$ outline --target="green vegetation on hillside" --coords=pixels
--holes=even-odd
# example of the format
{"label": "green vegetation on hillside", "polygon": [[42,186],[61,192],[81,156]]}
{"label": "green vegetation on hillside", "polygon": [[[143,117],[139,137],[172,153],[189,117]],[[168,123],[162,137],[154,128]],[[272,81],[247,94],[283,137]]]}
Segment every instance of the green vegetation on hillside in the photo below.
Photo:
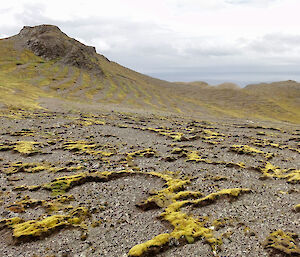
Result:
{"label": "green vegetation on hillside", "polygon": [[[251,85],[242,90],[231,84],[224,84],[217,87],[210,86],[202,82],[188,83],[172,83],[152,78],[129,69],[107,59],[101,55],[89,52],[83,56],[72,56],[72,60],[66,62],[65,58],[59,57],[48,60],[42,58],[20,45],[19,35],[7,39],[0,40],[0,104],[14,108],[23,108],[30,109],[41,108],[39,104],[39,98],[56,98],[84,103],[102,103],[122,107],[193,115],[258,119],[274,121],[284,121],[296,123],[300,123],[300,84],[293,81],[281,82],[269,84]],[[81,43],[68,37],[57,29],[47,34],[55,43],[59,42],[64,47],[74,44],[76,46]],[[82,58],[88,63],[82,64]],[[49,26],[49,31],[53,27]]]}

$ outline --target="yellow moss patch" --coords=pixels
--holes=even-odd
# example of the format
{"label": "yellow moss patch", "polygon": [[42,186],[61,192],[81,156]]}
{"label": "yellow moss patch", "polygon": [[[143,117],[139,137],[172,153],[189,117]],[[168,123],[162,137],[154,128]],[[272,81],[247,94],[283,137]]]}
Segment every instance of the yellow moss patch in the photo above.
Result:
{"label": "yellow moss patch", "polygon": [[97,148],[97,145],[93,143],[89,143],[84,141],[69,141],[63,144],[63,149],[72,151],[77,152],[86,152],[88,153],[93,151],[93,149]]}
{"label": "yellow moss patch", "polygon": [[40,221],[33,220],[21,223],[13,226],[13,235],[15,238],[19,238],[23,236],[31,236],[36,237],[40,236],[45,233],[58,227],[68,224],[67,219],[65,216],[61,215],[53,215],[55,216],[48,217]]}
{"label": "yellow moss patch", "polygon": [[[185,180],[174,178],[170,175],[156,172],[149,172],[149,174],[154,176],[159,177],[166,181],[167,188],[164,189],[159,191],[154,195],[145,200],[138,206],[145,210],[150,208],[157,207],[163,207],[167,206],[172,203],[172,202],[176,196],[175,192],[177,192],[183,189],[186,184],[190,183],[190,180]],[[180,195],[177,197],[180,198]],[[201,194],[200,191],[199,194]]]}
{"label": "yellow moss patch", "polygon": [[40,171],[56,172],[70,172],[79,170],[83,168],[82,166],[66,167],[53,167],[52,165],[45,163],[15,163],[9,168],[4,172],[7,174],[12,174],[20,172],[33,173],[42,172]]}
{"label": "yellow moss patch", "polygon": [[31,220],[24,222],[19,222],[12,224],[6,225],[13,229],[13,237],[17,240],[21,240],[24,238],[34,238],[46,235],[59,228],[66,226],[78,226],[84,220],[89,216],[88,210],[84,207],[78,207],[70,212],[68,215],[55,215],[39,220]]}
{"label": "yellow moss patch", "polygon": [[[201,192],[188,191],[184,191],[184,186],[191,182],[189,179],[178,178],[175,173],[169,172],[162,173],[158,172],[147,172],[127,170],[121,171],[109,171],[90,173],[83,173],[72,176],[68,176],[57,178],[50,183],[42,187],[51,191],[56,194],[60,194],[65,192],[74,186],[89,182],[103,182],[126,175],[138,174],[148,176],[152,176],[160,178],[164,180],[167,187],[155,193],[137,206],[145,210],[153,208],[164,208],[163,212],[160,216],[163,220],[168,221],[173,227],[173,231],[170,233],[161,234],[146,242],[133,247],[129,252],[129,256],[142,256],[143,254],[150,253],[153,248],[160,248],[166,246],[172,238],[177,239],[185,238],[185,243],[191,243],[202,236],[211,246],[214,251],[222,242],[221,239],[215,238],[212,229],[206,227],[206,223],[194,218],[183,212],[179,209],[187,205],[206,205],[211,203],[222,197],[236,197],[243,193],[249,193],[250,189],[237,188],[229,189],[224,189],[203,197]],[[51,219],[42,222],[53,224],[54,227],[62,225],[65,225],[66,219],[58,215]],[[78,222],[77,218],[72,219],[68,217],[67,220],[68,224]],[[33,227],[30,231],[35,230],[35,225]],[[44,228],[44,223],[39,224]],[[28,223],[31,225],[37,223]],[[181,199],[189,199],[187,200],[179,200]]]}
{"label": "yellow moss patch", "polygon": [[102,150],[98,150],[100,146],[94,143],[90,143],[83,141],[69,141],[65,143],[64,143],[62,148],[65,150],[69,150],[74,152],[90,154],[91,155],[101,155],[107,157],[108,157],[115,154],[112,152],[104,151]]}
{"label": "yellow moss patch", "polygon": [[263,243],[264,247],[267,248],[272,248],[280,251],[290,255],[291,254],[300,254],[300,248],[296,245],[295,238],[297,238],[297,235],[292,233],[282,231],[281,229],[270,234],[267,238]]}
{"label": "yellow moss patch", "polygon": [[147,128],[147,130],[154,132],[155,132],[161,135],[166,136],[174,140],[175,141],[186,141],[188,140],[184,135],[183,133],[179,132],[172,131],[171,129],[163,128]]}
{"label": "yellow moss patch", "polygon": [[224,134],[221,134],[217,132],[213,131],[209,129],[202,129],[201,133],[203,134],[196,137],[203,139],[202,140],[205,142],[211,144],[220,144],[220,142],[224,140],[225,136]]}
{"label": "yellow moss patch", "polygon": [[31,141],[19,141],[15,143],[13,150],[25,155],[35,153],[36,151],[34,146],[39,144],[39,143]]}
{"label": "yellow moss patch", "polygon": [[300,170],[288,169],[280,169],[280,168],[275,166],[268,162],[265,162],[263,166],[259,167],[258,169],[263,173],[264,177],[270,177],[284,179],[288,179],[286,180],[290,183],[299,183],[300,179]]}
{"label": "yellow moss patch", "polygon": [[72,187],[78,184],[80,184],[86,179],[87,175],[86,173],[83,173],[79,174],[71,176],[66,176],[54,179],[52,182],[44,185],[43,188],[50,190],[51,190],[54,195],[57,195],[62,194],[69,190]]}
{"label": "yellow moss patch", "polygon": [[230,224],[233,220],[234,219],[226,218],[219,218],[221,219],[217,219],[212,222],[212,226],[214,227],[214,230],[218,230],[223,227],[225,227],[225,225]]}
{"label": "yellow moss patch", "polygon": [[18,142],[10,143],[0,144],[0,151],[6,151],[13,150],[20,153],[24,155],[28,155],[33,154],[37,152],[34,146],[37,145],[41,144],[40,143],[31,141],[16,141]]}
{"label": "yellow moss patch", "polygon": [[0,151],[8,151],[13,149],[13,146],[10,144],[0,144]]}
{"label": "yellow moss patch", "polygon": [[187,150],[183,148],[177,147],[175,148],[173,148],[171,152],[171,154],[182,154],[187,152]]}
{"label": "yellow moss patch", "polygon": [[149,149],[140,150],[133,152],[127,153],[127,156],[132,157],[139,157],[137,156],[149,158],[150,157],[156,156],[156,151],[152,150],[154,149],[147,148]]}
{"label": "yellow moss patch", "polygon": [[228,177],[224,176],[216,176],[208,174],[209,175],[204,176],[203,180],[207,180],[220,181],[228,180]]}
{"label": "yellow moss patch", "polygon": [[256,139],[253,143],[254,145],[262,147],[270,146],[271,147],[282,149],[284,147],[282,147],[278,144],[277,143],[273,143],[265,139]]}
{"label": "yellow moss patch", "polygon": [[262,155],[267,159],[269,159],[273,157],[275,155],[272,153],[266,153],[262,151],[255,148],[251,147],[247,145],[234,145],[230,147],[230,150],[236,152],[240,154],[256,155],[258,154]]}
{"label": "yellow moss patch", "polygon": [[36,131],[28,129],[23,129],[20,131],[14,132],[9,135],[13,136],[33,136],[36,132]]}
{"label": "yellow moss patch", "polygon": [[17,224],[24,222],[24,220],[18,217],[13,217],[15,218],[12,218],[0,220],[0,229],[7,227],[11,227]]}
{"label": "yellow moss patch", "polygon": [[197,198],[202,195],[200,192],[182,191],[185,185],[189,183],[189,180],[184,180],[172,177],[172,176],[155,172],[150,172],[151,175],[160,177],[165,180],[168,187],[159,191],[153,196],[144,201],[140,204],[138,206],[144,209],[144,210],[157,207],[165,207],[164,212],[159,216],[163,219],[169,222],[173,227],[173,231],[170,233],[161,234],[146,242],[135,246],[129,251],[129,256],[142,256],[151,252],[152,248],[163,247],[173,238],[176,239],[185,238],[187,243],[193,243],[195,239],[202,237],[210,244],[213,250],[222,243],[221,239],[215,238],[213,234],[213,230],[205,226],[206,222],[202,222],[180,211],[181,208],[187,205],[204,205],[209,204],[223,196],[237,197],[242,193],[246,193],[252,191],[249,189],[236,188],[230,189],[224,189],[199,199],[178,201],[182,198],[193,197]]}
{"label": "yellow moss patch", "polygon": [[198,151],[194,150],[188,150],[184,148],[177,148],[179,147],[175,148],[170,152],[173,154],[180,154],[180,157],[185,157],[187,162],[202,162],[207,164],[218,165],[224,165],[227,167],[246,168],[246,167],[245,163],[242,162],[236,163],[221,161],[212,160],[208,159],[200,154]]}
{"label": "yellow moss patch", "polygon": [[75,175],[69,176],[60,177],[53,180],[53,181],[42,186],[42,188],[52,191],[53,194],[56,195],[64,194],[66,192],[70,189],[78,185],[81,185],[88,182],[102,182],[107,181],[113,177],[121,177],[122,175],[133,174],[135,173],[132,171],[127,170],[123,170],[123,171],[112,172],[108,171],[101,172],[87,173],[80,173]]}
{"label": "yellow moss patch", "polygon": [[49,200],[40,200],[32,199],[28,196],[25,196],[21,201],[17,201],[17,202],[7,207],[10,210],[16,213],[26,212],[25,211],[25,209],[31,208],[35,208],[37,206],[41,206],[47,210],[49,212],[57,211],[70,208],[69,207],[69,206],[64,205],[74,200],[74,196],[73,195],[69,195],[67,196],[60,196],[56,198]]}
{"label": "yellow moss patch", "polygon": [[84,126],[99,125],[105,125],[105,122],[103,120],[99,120],[95,118],[78,118],[77,120],[76,118],[76,122],[80,125]]}
{"label": "yellow moss patch", "polygon": [[248,193],[252,191],[250,189],[238,188],[233,188],[231,189],[223,189],[215,193],[212,193],[208,195],[207,196],[191,202],[192,203],[196,205],[205,205],[208,203],[212,202],[221,197],[227,196],[232,197],[236,197],[243,193]]}
{"label": "yellow moss patch", "polygon": [[166,234],[161,234],[146,242],[142,244],[137,245],[130,249],[129,254],[129,256],[141,256],[146,252],[148,251],[148,248],[153,247],[160,246],[164,245],[169,242],[170,238],[170,234],[164,233]]}
{"label": "yellow moss patch", "polygon": [[199,155],[199,152],[197,151],[191,150],[193,151],[188,151],[182,155],[182,156],[186,157],[186,161],[189,162],[203,162],[209,164],[223,164],[223,162],[209,160],[209,159],[202,157],[204,156]]}
{"label": "yellow moss patch", "polygon": [[178,192],[175,196],[174,199],[178,200],[179,199],[195,198],[196,198],[203,195],[201,192],[185,191],[180,191],[182,192]]}

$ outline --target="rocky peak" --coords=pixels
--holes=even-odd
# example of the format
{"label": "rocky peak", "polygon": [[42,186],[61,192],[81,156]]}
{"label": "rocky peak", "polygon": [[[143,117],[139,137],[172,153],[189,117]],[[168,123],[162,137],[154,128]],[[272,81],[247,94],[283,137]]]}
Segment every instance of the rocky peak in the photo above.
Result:
{"label": "rocky peak", "polygon": [[30,50],[35,54],[47,60],[56,60],[62,63],[89,70],[93,70],[97,73],[102,73],[97,62],[97,56],[95,48],[91,46],[87,46],[74,39],[69,37],[64,33],[56,26],[50,25],[40,25],[34,27],[24,26],[20,33],[15,37],[22,47],[26,48]]}

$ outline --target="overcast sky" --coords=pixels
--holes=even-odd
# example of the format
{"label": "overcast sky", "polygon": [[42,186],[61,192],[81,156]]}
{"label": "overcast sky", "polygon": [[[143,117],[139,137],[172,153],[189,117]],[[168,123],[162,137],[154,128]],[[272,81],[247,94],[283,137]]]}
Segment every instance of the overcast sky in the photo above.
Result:
{"label": "overcast sky", "polygon": [[10,0],[1,2],[0,9],[0,37],[5,37],[17,34],[24,25],[52,24],[59,26],[62,31],[86,44],[95,46],[97,51],[110,59],[135,70],[173,81],[184,81],[205,80],[211,83],[217,83],[225,81],[232,81],[242,84],[261,81],[272,81],[289,79],[300,80],[300,0],[294,0],[119,0],[51,0],[47,1],[37,0]]}

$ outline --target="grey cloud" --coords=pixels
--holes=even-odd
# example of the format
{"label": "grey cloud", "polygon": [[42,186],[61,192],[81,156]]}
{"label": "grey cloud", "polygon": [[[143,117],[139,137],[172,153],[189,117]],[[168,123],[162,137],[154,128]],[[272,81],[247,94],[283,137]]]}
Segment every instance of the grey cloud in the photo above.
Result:
{"label": "grey cloud", "polygon": [[0,9],[0,14],[4,14],[12,10],[10,9],[12,8],[2,8],[4,9]]}
{"label": "grey cloud", "polygon": [[[287,69],[300,63],[300,54],[290,54],[300,48],[300,35],[268,34],[260,38],[252,40],[246,38],[228,43],[222,42],[222,38],[192,38],[182,38],[175,31],[153,22],[137,22],[122,18],[107,18],[99,17],[79,18],[74,17],[70,20],[55,20],[45,15],[43,5],[25,5],[22,13],[15,14],[16,24],[9,27],[0,25],[0,34],[14,35],[25,25],[31,26],[44,23],[58,25],[63,32],[74,38],[80,38],[90,45],[94,45],[99,53],[123,65],[143,73],[164,74],[171,74],[168,79],[177,74],[176,80],[180,80],[180,76],[186,80],[196,80],[197,74],[202,77],[206,74],[210,74],[214,71],[233,74],[236,72],[276,70],[279,64],[283,65],[287,64]],[[107,48],[102,48],[100,42],[107,44]]]}
{"label": "grey cloud", "polygon": [[285,53],[291,53],[298,49],[299,53],[300,56],[300,35],[294,35],[274,34],[268,34],[266,35],[250,42],[246,45],[246,49],[250,50],[251,51],[257,52],[264,55],[269,54],[281,55]]}
{"label": "grey cloud", "polygon": [[225,0],[226,3],[233,5],[249,5],[259,7],[264,7],[276,4],[278,2],[283,1],[281,0]]}
{"label": "grey cloud", "polygon": [[240,49],[236,48],[236,46],[226,46],[222,45],[208,46],[203,46],[199,45],[198,47],[188,48],[185,52],[190,56],[198,56],[217,57],[235,56],[241,54]]}

